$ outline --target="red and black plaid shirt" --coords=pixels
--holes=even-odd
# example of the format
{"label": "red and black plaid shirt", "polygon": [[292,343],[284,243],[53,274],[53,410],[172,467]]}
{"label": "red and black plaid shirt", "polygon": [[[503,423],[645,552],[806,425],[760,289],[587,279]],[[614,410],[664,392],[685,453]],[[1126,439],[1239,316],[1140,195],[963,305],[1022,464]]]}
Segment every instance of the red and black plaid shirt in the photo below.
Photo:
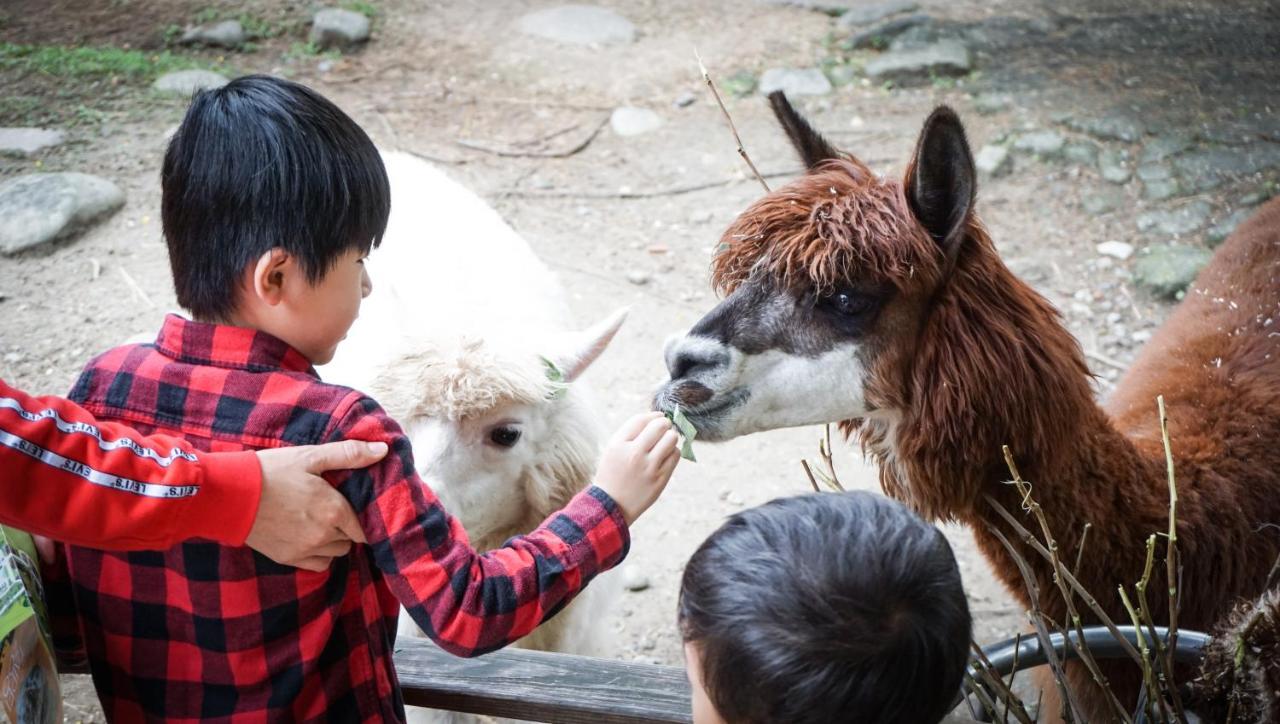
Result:
{"label": "red and black plaid shirt", "polygon": [[628,527],[611,497],[590,486],[533,532],[483,556],[471,549],[465,531],[416,475],[408,439],[375,402],[359,392],[321,382],[307,360],[280,340],[253,330],[192,322],[170,315],[154,345],[128,345],[107,352],[88,364],[71,395],[100,418],[126,421],[144,433],[158,431],[179,434],[199,449],[215,451],[308,444],[344,439],[386,440],[392,452],[375,467],[336,475],[331,479],[356,510],[368,540],[320,574],[278,565],[248,549],[197,540],[158,552],[119,553],[65,546],[77,621],[97,691],[108,717],[120,722],[148,719],[252,722],[282,720],[403,721],[404,711],[392,659],[398,609],[401,604],[440,646],[467,657],[497,649],[527,634],[561,607],[597,574],[619,563],[629,547]]}

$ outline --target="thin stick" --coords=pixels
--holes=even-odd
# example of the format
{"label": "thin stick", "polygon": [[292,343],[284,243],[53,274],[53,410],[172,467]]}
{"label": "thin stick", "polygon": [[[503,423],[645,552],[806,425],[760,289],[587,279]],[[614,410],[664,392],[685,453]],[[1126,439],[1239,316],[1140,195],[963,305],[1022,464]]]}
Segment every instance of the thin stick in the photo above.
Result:
{"label": "thin stick", "polygon": [[[1097,602],[1093,596],[1071,573],[1064,570],[1063,575],[1066,581],[1115,638],[1121,647],[1133,660],[1135,664],[1141,665],[1141,658],[1138,652],[1120,632],[1113,620]],[[1020,522],[992,496],[988,495],[984,498],[1003,520],[1011,526],[1023,541],[1046,560],[1050,560],[1050,554]]]}
{"label": "thin stick", "polygon": [[831,425],[828,423],[825,427],[825,440],[820,443],[820,455],[826,467],[829,478],[829,484],[840,492],[846,491],[845,487],[839,479],[835,469],[831,441]]}
{"label": "thin stick", "polygon": [[1144,684],[1147,690],[1146,713],[1150,715],[1151,699],[1161,699],[1154,677],[1151,660],[1150,652],[1146,643],[1147,637],[1143,632],[1142,623],[1138,614],[1127,595],[1124,586],[1122,585],[1117,587],[1124,607],[1130,616],[1142,657],[1142,669]]}
{"label": "thin stick", "polygon": [[[1016,676],[1021,634],[1015,639],[1014,652],[1013,671],[1010,678],[1010,683],[1006,684],[982,649],[976,642],[971,641],[971,647],[976,656],[975,663],[981,666],[974,666],[982,674],[984,679],[994,688],[998,699],[1003,701],[1005,705],[1005,711],[1003,721],[1007,724],[1011,711],[1015,711],[1015,716],[1021,724],[1031,724],[1030,716],[1011,689],[1012,679]],[[998,709],[993,715],[998,715]],[[1017,703],[1017,710],[1013,708]]]}
{"label": "thin stick", "polygon": [[129,274],[123,267],[117,267],[117,270],[126,283],[137,296],[150,307],[154,309],[156,306],[147,294]]}
{"label": "thin stick", "polygon": [[1171,716],[1165,694],[1174,683],[1174,672],[1165,668],[1172,659],[1165,656],[1165,647],[1155,630],[1154,618],[1150,610],[1146,594],[1154,566],[1154,550],[1157,536],[1153,534],[1147,540],[1146,549],[1147,553],[1142,577],[1135,585],[1135,589],[1142,621],[1147,625],[1154,652],[1154,660],[1158,666],[1157,681],[1160,685],[1159,692],[1153,692],[1152,696],[1156,696],[1164,721],[1171,721]]}
{"label": "thin stick", "polygon": [[1082,535],[1077,548],[1077,554],[1075,564],[1072,570],[1073,573],[1077,573],[1081,570],[1083,554],[1091,527],[1091,523],[1086,523],[1083,528]]}
{"label": "thin stick", "polygon": [[727,121],[737,146],[736,150],[750,168],[763,187],[767,194],[771,191],[763,176],[759,172],[747,153],[744,147],[735,125],[724,103],[701,58],[695,48],[695,55],[703,79],[712,93]]}
{"label": "thin stick", "polygon": [[1004,547],[1019,570],[1028,593],[1031,607],[1028,617],[1039,640],[1062,698],[1067,721],[1076,721],[1080,708],[1071,688],[1067,686],[1063,666],[1044,626],[1045,617],[1039,606],[1039,589],[1026,560],[1017,551],[1002,532],[993,525],[986,523],[987,528]]}
{"label": "thin stick", "polygon": [[1058,556],[1056,543],[1040,505],[1032,496],[1030,485],[1021,478],[1009,447],[1005,444],[1002,449],[1007,466],[1013,477],[1013,481],[1023,499],[1023,504],[1033,515],[1039,523],[1050,557],[1050,562],[1054,571],[1053,580],[1065,602],[1069,620],[1065,624],[1074,627],[1078,637],[1076,645],[1080,658],[1098,685],[1107,696],[1108,701],[1123,721],[1130,721],[1128,714],[1115,695],[1088,647],[1085,640],[1083,622],[1074,602],[1074,597],[1065,581],[1067,573]]}
{"label": "thin stick", "polygon": [[[1177,618],[1180,598],[1179,587],[1179,565],[1177,561],[1177,536],[1176,529],[1178,500],[1175,471],[1168,428],[1168,422],[1163,395],[1159,395],[1157,399],[1162,439],[1165,453],[1169,492],[1169,524],[1167,543],[1166,562],[1169,602],[1169,617],[1165,650],[1166,660],[1166,670],[1173,672],[1172,656],[1171,652],[1175,649],[1177,638]],[[1173,707],[1179,722],[1186,722],[1186,717],[1177,686],[1171,686],[1170,690]]]}
{"label": "thin stick", "polygon": [[524,158],[564,158],[575,155],[585,149],[599,134],[610,119],[606,116],[582,139],[573,146],[563,150],[555,151],[527,151],[508,148],[495,147],[482,142],[463,139],[455,141],[457,145],[469,149],[492,154],[501,157]]}
{"label": "thin stick", "polygon": [[1095,351],[1085,351],[1085,355],[1093,360],[1121,371],[1127,370],[1127,366],[1120,362]]}
{"label": "thin stick", "polygon": [[814,492],[821,492],[817,482],[814,476],[814,474],[806,460],[802,459],[800,462],[813,488]]}

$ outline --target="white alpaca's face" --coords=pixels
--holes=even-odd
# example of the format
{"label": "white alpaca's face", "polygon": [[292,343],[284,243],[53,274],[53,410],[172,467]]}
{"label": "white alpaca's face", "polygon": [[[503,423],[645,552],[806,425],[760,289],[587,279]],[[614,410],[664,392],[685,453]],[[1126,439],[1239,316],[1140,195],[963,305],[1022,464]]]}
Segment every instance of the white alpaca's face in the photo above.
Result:
{"label": "white alpaca's face", "polygon": [[474,541],[519,524],[535,501],[530,501],[529,483],[537,479],[535,468],[548,454],[556,424],[553,405],[506,404],[480,415],[462,420],[423,418],[409,423],[406,431],[412,443],[416,467],[422,480],[438,495],[445,508],[460,520]]}

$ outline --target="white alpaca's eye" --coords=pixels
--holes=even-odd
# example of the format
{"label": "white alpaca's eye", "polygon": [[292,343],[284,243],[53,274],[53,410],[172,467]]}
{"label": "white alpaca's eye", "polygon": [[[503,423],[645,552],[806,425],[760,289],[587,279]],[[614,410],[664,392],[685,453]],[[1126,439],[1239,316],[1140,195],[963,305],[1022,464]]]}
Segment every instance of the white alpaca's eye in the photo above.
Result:
{"label": "white alpaca's eye", "polygon": [[492,429],[489,434],[489,438],[492,443],[500,447],[507,448],[513,447],[519,440],[522,434],[520,429],[512,426],[499,426]]}

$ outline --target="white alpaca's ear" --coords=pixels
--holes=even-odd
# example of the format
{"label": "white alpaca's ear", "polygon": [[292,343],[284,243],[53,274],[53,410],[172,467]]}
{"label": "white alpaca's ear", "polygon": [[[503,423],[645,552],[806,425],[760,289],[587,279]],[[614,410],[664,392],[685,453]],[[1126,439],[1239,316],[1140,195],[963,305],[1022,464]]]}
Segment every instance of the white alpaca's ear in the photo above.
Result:
{"label": "white alpaca's ear", "polygon": [[585,330],[560,337],[554,347],[553,354],[549,356],[563,375],[565,382],[571,382],[578,378],[604,351],[613,339],[629,313],[629,308],[622,308]]}

